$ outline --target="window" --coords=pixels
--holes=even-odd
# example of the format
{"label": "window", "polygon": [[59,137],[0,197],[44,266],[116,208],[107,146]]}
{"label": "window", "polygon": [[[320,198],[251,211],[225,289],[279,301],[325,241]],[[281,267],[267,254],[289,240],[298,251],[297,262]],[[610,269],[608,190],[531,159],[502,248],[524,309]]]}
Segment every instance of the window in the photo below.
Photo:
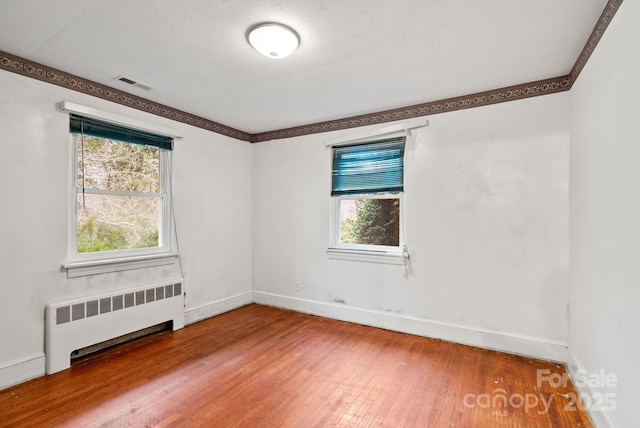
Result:
{"label": "window", "polygon": [[113,259],[167,253],[170,248],[169,243],[171,210],[169,161],[173,138],[121,126],[87,117],[70,114],[70,131],[72,136],[74,157],[74,191],[72,221],[70,241],[70,255],[72,260],[92,260]]}
{"label": "window", "polygon": [[404,189],[404,153],[405,137],[400,137],[349,145],[332,147],[332,195],[333,214],[330,256],[356,252],[400,257],[404,244],[402,217],[402,193]]}

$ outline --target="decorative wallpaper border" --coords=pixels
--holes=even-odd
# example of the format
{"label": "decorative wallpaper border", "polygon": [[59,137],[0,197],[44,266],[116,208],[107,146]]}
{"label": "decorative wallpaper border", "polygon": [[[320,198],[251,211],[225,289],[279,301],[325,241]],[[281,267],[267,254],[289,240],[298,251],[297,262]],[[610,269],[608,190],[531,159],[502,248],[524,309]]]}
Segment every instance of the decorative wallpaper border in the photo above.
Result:
{"label": "decorative wallpaper border", "polygon": [[571,84],[568,76],[553,78],[469,95],[431,102],[390,110],[308,125],[254,134],[252,135],[251,142],[258,142],[345,129],[406,119],[483,106],[510,101],[565,91],[569,89]]}
{"label": "decorative wallpaper border", "polygon": [[277,139],[288,138],[388,122],[489,105],[566,91],[570,89],[578,77],[623,1],[624,0],[608,0],[608,1],[579,57],[568,75],[468,95],[373,113],[272,131],[250,134],[205,118],[172,108],[93,81],[4,52],[0,50],[0,69],[12,72],[110,101],[237,139],[254,143]]}
{"label": "decorative wallpaper border", "polygon": [[152,101],[131,94],[81,77],[4,52],[0,50],[0,68],[15,73],[103,99],[119,104],[207,130],[241,140],[250,141],[251,134],[226,126],[211,120],[207,119]]}
{"label": "decorative wallpaper border", "polygon": [[606,5],[595,26],[586,44],[569,74],[564,76],[468,95],[385,111],[295,127],[254,134],[251,137],[251,142],[259,142],[277,139],[287,138],[382,123],[488,105],[555,93],[570,90],[584,67],[620,6],[624,0],[608,0]]}
{"label": "decorative wallpaper border", "polygon": [[575,82],[581,72],[586,64],[613,18],[623,1],[624,0],[609,0],[598,20],[586,44],[573,67],[569,75],[571,79],[571,86]]}

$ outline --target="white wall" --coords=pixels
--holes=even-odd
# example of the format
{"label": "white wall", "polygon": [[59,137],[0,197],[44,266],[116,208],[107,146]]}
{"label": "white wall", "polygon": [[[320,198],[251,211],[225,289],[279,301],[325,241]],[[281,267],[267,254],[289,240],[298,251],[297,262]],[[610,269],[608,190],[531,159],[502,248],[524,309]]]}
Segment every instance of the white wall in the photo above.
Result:
{"label": "white wall", "polygon": [[640,127],[640,26],[640,3],[627,1],[623,3],[576,83],[571,91],[571,175],[570,222],[571,266],[569,343],[573,361],[572,368],[598,373],[601,369],[618,377],[616,387],[595,389],[589,393],[615,393],[617,410],[608,413],[592,412],[595,418],[623,427],[638,426],[637,404],[639,400],[640,371],[638,367],[640,314],[638,307],[640,300]]}
{"label": "white wall", "polygon": [[[255,301],[488,347],[561,360],[568,339],[570,368],[617,374],[618,385],[605,391],[614,393],[617,411],[591,414],[601,425],[634,426],[640,376],[636,363],[640,345],[637,335],[640,267],[640,193],[637,185],[640,181],[640,88],[639,3],[625,1],[571,92],[434,116],[407,149],[406,180],[407,239],[413,262],[413,275],[406,280],[401,266],[328,260],[330,156],[323,142],[352,130],[249,145],[229,138],[0,70],[0,190],[3,200],[0,218],[0,375],[0,388],[44,373],[44,305],[49,302],[179,276],[179,268],[151,268],[71,279],[59,268],[66,259],[69,171],[68,118],[54,107],[57,102],[67,100],[177,129],[186,139],[177,142],[174,153],[176,217],[185,276],[187,321],[194,321],[251,300],[252,278]],[[570,218],[568,196],[569,160],[571,164]],[[569,274],[569,241],[571,245],[571,269]]]}
{"label": "white wall", "polygon": [[175,179],[175,207],[180,248],[185,272],[186,316],[189,322],[220,310],[220,299],[245,293],[250,302],[251,274],[252,215],[252,150],[249,144],[4,71],[0,71],[0,192],[3,202],[0,211],[0,326],[0,388],[44,373],[44,307],[49,302],[151,282],[181,275],[177,266],[151,268],[69,279],[60,267],[67,257],[68,202],[70,181],[68,115],[56,110],[56,103],[66,100],[176,129],[185,139],[175,143],[174,157]]}
{"label": "white wall", "polygon": [[68,116],[56,110],[56,102],[67,100],[177,129],[186,139],[177,142],[174,153],[176,217],[185,276],[187,322],[192,322],[252,300],[256,301],[481,346],[559,360],[566,358],[568,263],[568,94],[559,94],[433,116],[429,127],[416,132],[416,138],[408,143],[405,182],[407,240],[413,262],[413,275],[407,279],[401,266],[329,260],[326,254],[329,231],[330,151],[324,145],[325,140],[354,132],[344,131],[252,145],[10,73],[0,71],[2,148],[0,168],[4,208],[0,213],[3,282],[0,288],[10,299],[0,299],[0,322],[16,327],[0,331],[0,387],[43,373],[44,305],[49,302],[178,276],[179,268],[151,268],[71,279],[59,268],[66,259],[69,171]]}
{"label": "white wall", "polygon": [[[566,358],[568,273],[568,97],[565,93],[432,116],[429,127],[418,131],[415,142],[408,144],[405,174],[406,220],[407,240],[415,273],[406,280],[403,267],[328,259],[330,204],[330,150],[323,144],[329,138],[354,133],[347,131],[260,143],[254,146],[254,299],[259,302],[473,344],[560,360]],[[295,290],[295,282],[300,282],[300,291]]]}

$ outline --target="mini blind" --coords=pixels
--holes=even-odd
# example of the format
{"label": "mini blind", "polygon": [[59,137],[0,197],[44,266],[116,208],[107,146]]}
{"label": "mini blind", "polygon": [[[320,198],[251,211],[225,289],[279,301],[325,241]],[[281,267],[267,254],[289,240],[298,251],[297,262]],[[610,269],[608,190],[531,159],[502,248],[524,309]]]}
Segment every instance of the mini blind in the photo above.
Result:
{"label": "mini blind", "polygon": [[333,147],[332,185],[332,196],[356,194],[366,194],[386,192],[403,192],[404,153],[405,137],[401,137],[343,146]]}
{"label": "mini blind", "polygon": [[107,122],[85,117],[78,115],[70,114],[70,132],[108,139],[143,145],[152,146],[168,150],[172,150],[172,145],[173,139],[167,136],[159,135],[122,126]]}

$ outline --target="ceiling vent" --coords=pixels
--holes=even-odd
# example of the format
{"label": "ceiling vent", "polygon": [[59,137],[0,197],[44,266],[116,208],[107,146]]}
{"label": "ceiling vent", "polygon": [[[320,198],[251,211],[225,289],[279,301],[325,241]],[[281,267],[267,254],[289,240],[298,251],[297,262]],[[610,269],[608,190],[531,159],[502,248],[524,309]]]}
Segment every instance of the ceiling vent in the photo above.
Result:
{"label": "ceiling vent", "polygon": [[149,91],[153,88],[149,86],[138,82],[122,75],[118,75],[115,79],[130,85],[140,88],[144,90]]}

